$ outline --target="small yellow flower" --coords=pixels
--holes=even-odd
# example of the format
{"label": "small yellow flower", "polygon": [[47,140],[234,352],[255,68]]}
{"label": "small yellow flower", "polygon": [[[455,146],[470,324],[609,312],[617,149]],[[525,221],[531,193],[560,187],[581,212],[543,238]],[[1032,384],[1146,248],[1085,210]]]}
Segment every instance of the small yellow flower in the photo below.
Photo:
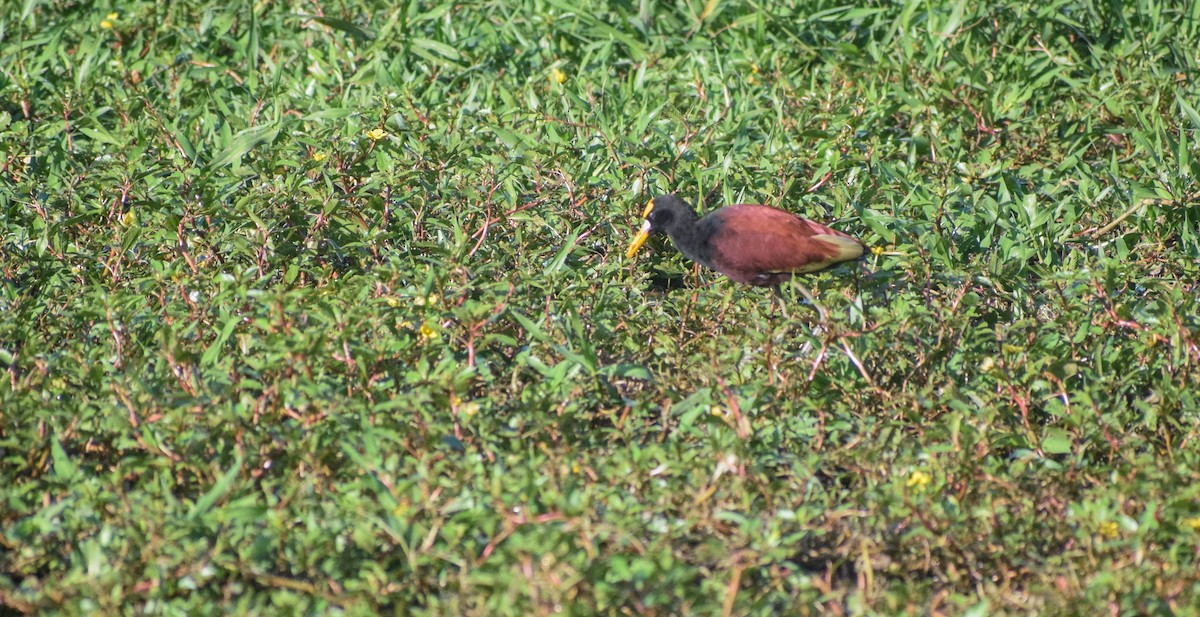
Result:
{"label": "small yellow flower", "polygon": [[384,129],[380,128],[376,128],[366,132],[367,137],[374,141],[378,141],[384,139],[388,134]]}
{"label": "small yellow flower", "polygon": [[1116,539],[1119,535],[1119,525],[1114,521],[1107,521],[1100,524],[1098,532],[1100,536],[1106,539]]}
{"label": "small yellow flower", "polygon": [[318,151],[312,153],[311,157],[314,161],[318,162],[322,162],[326,159],[328,155],[323,152]]}
{"label": "small yellow flower", "polygon": [[414,304],[418,306],[427,306],[425,305],[434,306],[440,301],[439,297],[434,294],[430,294],[426,296],[418,296],[414,298]]}
{"label": "small yellow flower", "polygon": [[557,67],[554,67],[551,72],[551,78],[555,83],[560,84],[564,83],[567,77],[565,73]]}
{"label": "small yellow flower", "polygon": [[709,409],[709,415],[720,420],[730,427],[736,428],[736,415],[729,409],[720,405],[712,405]]}
{"label": "small yellow flower", "polygon": [[133,211],[129,211],[124,214],[121,218],[122,225],[126,227],[130,227],[136,224],[137,220],[136,216]]}
{"label": "small yellow flower", "polygon": [[108,14],[100,23],[101,28],[106,29],[111,29],[115,26],[115,22],[119,19],[119,14],[115,12]]}
{"label": "small yellow flower", "polygon": [[932,476],[928,473],[920,470],[916,470],[911,473],[906,483],[906,487],[912,489],[916,492],[924,492],[932,480]]}
{"label": "small yellow flower", "polygon": [[437,330],[431,326],[427,323],[423,323],[420,328],[419,332],[421,337],[424,339],[431,339],[437,337]]}
{"label": "small yellow flower", "polygon": [[872,254],[876,257],[881,256],[884,252],[884,248],[881,246],[875,246],[870,249]]}
{"label": "small yellow flower", "polygon": [[1189,528],[1195,531],[1200,531],[1200,516],[1195,517],[1191,517],[1183,519],[1181,523],[1184,527]]}

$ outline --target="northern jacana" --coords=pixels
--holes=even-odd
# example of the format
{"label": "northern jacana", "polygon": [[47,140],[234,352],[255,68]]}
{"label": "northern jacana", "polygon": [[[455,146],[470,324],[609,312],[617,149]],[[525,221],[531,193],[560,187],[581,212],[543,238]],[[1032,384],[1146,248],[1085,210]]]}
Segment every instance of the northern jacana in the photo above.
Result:
{"label": "northern jacana", "polygon": [[[741,204],[722,207],[700,218],[690,205],[674,195],[663,195],[650,200],[644,210],[642,227],[627,250],[627,257],[631,259],[652,234],[664,231],[685,256],[723,274],[734,281],[755,286],[777,287],[797,274],[816,272],[842,262],[859,258],[863,254],[864,244],[849,235],[774,207],[754,204]],[[802,293],[816,306],[809,294],[802,289]]]}

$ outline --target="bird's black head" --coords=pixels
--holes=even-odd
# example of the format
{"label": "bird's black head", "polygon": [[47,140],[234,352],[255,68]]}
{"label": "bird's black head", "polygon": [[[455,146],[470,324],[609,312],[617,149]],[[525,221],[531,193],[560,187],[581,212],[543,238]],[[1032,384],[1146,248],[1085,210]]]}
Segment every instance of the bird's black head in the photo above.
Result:
{"label": "bird's black head", "polygon": [[650,223],[650,233],[663,231],[670,227],[672,222],[676,220],[682,212],[690,212],[691,208],[684,202],[674,195],[664,195],[655,198],[648,203],[644,213],[643,218]]}
{"label": "bird's black head", "polygon": [[672,194],[656,197],[648,202],[643,213],[643,222],[641,228],[627,251],[627,257],[632,258],[640,248],[652,234],[660,232],[669,232],[679,221],[690,221],[696,218],[695,211],[685,202]]}

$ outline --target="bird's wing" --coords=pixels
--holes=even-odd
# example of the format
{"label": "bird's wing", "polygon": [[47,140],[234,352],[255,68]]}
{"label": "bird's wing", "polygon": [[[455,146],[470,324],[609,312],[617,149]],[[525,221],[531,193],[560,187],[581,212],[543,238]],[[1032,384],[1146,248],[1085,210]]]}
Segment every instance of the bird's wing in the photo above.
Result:
{"label": "bird's wing", "polygon": [[734,205],[726,208],[713,242],[714,261],[733,270],[758,272],[801,273],[820,270],[839,262],[858,258],[863,252],[863,245],[856,239],[833,229],[782,210],[760,205]]}

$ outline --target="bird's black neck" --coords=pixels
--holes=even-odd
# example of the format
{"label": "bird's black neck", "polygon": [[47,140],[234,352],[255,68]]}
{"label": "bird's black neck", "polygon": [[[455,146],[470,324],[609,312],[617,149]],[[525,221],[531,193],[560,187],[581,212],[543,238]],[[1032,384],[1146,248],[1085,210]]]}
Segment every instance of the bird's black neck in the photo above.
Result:
{"label": "bird's black neck", "polygon": [[683,204],[678,204],[680,206],[672,208],[673,217],[666,227],[665,230],[679,250],[687,257],[706,264],[710,255],[702,229],[697,224],[699,218],[695,211]]}

